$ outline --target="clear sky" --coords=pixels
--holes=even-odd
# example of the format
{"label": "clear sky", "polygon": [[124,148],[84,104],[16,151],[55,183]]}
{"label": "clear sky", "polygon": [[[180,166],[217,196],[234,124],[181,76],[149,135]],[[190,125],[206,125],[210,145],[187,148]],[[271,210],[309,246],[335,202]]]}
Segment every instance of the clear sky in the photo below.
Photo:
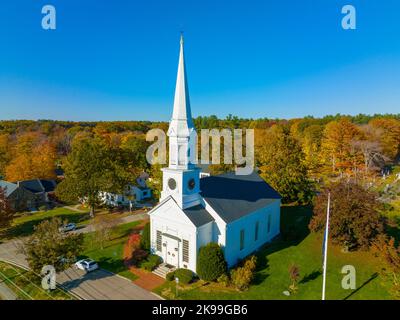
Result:
{"label": "clear sky", "polygon": [[[171,115],[178,58],[180,30],[184,30],[186,62],[188,74],[193,116],[217,114],[220,118],[232,114],[242,117],[290,118],[311,115],[373,113],[400,113],[400,1],[394,0],[200,0],[3,0],[0,7],[0,119],[117,120],[169,120]],[[57,11],[57,30],[43,30],[41,26],[41,7],[46,4],[53,4]],[[353,4],[357,11],[357,30],[343,30],[341,26],[341,7],[346,4]]]}

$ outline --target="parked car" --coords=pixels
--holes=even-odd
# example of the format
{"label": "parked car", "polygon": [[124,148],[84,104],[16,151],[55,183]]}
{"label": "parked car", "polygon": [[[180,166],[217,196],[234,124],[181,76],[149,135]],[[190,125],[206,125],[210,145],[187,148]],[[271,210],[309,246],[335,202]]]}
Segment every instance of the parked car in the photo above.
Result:
{"label": "parked car", "polygon": [[59,229],[60,232],[65,232],[72,231],[76,229],[76,224],[74,223],[68,223],[68,224],[61,226]]}
{"label": "parked car", "polygon": [[91,259],[83,259],[76,262],[75,265],[76,268],[84,271],[89,272],[93,271],[99,268],[97,262]]}

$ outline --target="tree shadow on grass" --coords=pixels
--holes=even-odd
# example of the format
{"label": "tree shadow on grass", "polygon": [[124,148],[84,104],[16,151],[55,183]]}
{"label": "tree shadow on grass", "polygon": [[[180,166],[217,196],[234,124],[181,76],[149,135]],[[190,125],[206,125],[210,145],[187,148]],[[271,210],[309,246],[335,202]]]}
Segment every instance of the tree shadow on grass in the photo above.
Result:
{"label": "tree shadow on grass", "polygon": [[378,277],[378,273],[373,273],[375,274],[372,274],[370,278],[366,281],[359,287],[353,291],[347,296],[342,300],[347,300],[356,293],[360,290],[365,286],[376,278]]}
{"label": "tree shadow on grass", "polygon": [[314,280],[319,277],[323,273],[319,270],[314,270],[314,271],[304,276],[302,280],[298,283],[300,284],[304,284]]}

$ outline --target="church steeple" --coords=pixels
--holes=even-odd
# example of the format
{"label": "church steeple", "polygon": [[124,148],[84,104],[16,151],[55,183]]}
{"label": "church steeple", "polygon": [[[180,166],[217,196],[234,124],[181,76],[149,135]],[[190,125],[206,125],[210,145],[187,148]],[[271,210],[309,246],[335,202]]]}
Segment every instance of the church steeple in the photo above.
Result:
{"label": "church steeple", "polygon": [[176,85],[174,102],[172,119],[171,120],[168,132],[168,136],[173,137],[175,136],[180,137],[189,137],[192,130],[194,130],[194,125],[192,119],[190,103],[188,86],[185,62],[184,55],[184,42],[183,35],[181,35],[180,42],[180,50]]}
{"label": "church steeple", "polygon": [[172,119],[171,119],[168,131],[169,141],[169,167],[162,168],[163,174],[163,189],[161,193],[161,201],[170,196],[174,198],[177,204],[183,209],[198,205],[201,201],[199,185],[199,179],[200,169],[196,167],[192,160],[196,158],[196,131],[193,122],[191,112],[187,79],[184,56],[184,44],[183,37],[181,34],[179,59],[174,102]]}
{"label": "church steeple", "polygon": [[184,44],[183,35],[181,35],[180,42],[180,48],[178,68],[175,93],[172,118],[169,126],[168,133],[170,146],[169,151],[169,167],[176,169],[186,169],[193,168],[194,164],[190,160],[194,159],[195,154],[191,154],[191,150],[195,150],[196,133],[192,118],[191,111],[187,78],[184,54]]}

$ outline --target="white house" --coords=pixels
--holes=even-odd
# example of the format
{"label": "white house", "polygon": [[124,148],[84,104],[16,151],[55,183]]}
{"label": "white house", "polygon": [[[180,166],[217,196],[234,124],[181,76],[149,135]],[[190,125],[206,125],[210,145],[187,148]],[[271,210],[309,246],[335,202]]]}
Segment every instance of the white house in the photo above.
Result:
{"label": "white house", "polygon": [[149,179],[149,175],[143,171],[136,180],[137,185],[128,185],[125,190],[123,194],[119,194],[108,192],[100,192],[100,198],[103,203],[110,206],[129,206],[131,203],[143,201],[151,198],[152,194],[151,189],[147,185],[147,180]]}
{"label": "white house", "polygon": [[193,142],[191,138],[195,128],[192,120],[184,58],[183,45],[183,38],[181,37],[179,62],[173,111],[168,131],[169,143],[169,166],[163,169],[163,186],[160,202],[150,213],[151,233],[151,251],[160,256],[166,264],[180,268],[187,268],[196,272],[196,264],[197,254],[200,247],[210,242],[216,242],[222,246],[229,267],[235,265],[238,261],[256,250],[279,234],[280,230],[280,210],[281,198],[279,194],[254,172],[248,176],[237,175],[233,172],[216,176],[204,176],[200,179],[200,169],[191,161],[190,148]]}

